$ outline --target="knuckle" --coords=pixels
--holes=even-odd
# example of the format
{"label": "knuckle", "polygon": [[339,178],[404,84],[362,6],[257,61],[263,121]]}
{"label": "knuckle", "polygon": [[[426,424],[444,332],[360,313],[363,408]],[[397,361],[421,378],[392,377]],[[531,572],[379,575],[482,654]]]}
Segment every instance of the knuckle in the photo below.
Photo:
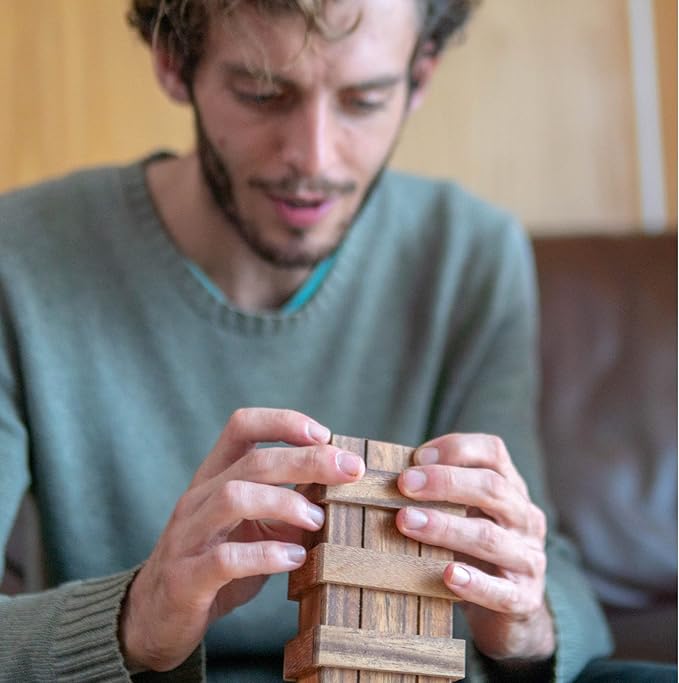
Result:
{"label": "knuckle", "polygon": [[310,502],[304,495],[296,491],[290,491],[286,489],[280,489],[280,499],[277,506],[281,511],[289,511],[293,517],[300,519],[308,519]]}
{"label": "knuckle", "polygon": [[531,554],[530,559],[530,572],[532,577],[536,578],[544,576],[547,566],[547,560],[544,552],[536,552]]}
{"label": "knuckle", "polygon": [[436,535],[438,540],[444,541],[452,537],[458,533],[458,529],[455,518],[451,515],[447,514],[443,514],[431,513],[429,516],[433,522],[434,532]]}
{"label": "knuckle", "polygon": [[189,492],[185,492],[178,500],[176,504],[171,517],[171,521],[176,522],[185,518],[188,517],[193,507],[190,497]]}
{"label": "knuckle", "polygon": [[244,557],[241,557],[241,566],[246,566],[250,568],[247,574],[258,574],[263,572],[278,564],[278,560],[277,545],[268,543],[249,543],[242,547]]}
{"label": "knuckle", "polygon": [[546,538],[547,530],[547,520],[544,511],[535,505],[531,503],[531,510],[533,521],[533,527],[535,535],[542,541]]}
{"label": "knuckle", "polygon": [[223,543],[214,547],[212,552],[213,556],[213,560],[221,577],[226,578],[230,578],[234,567],[237,563],[236,553],[233,545],[229,543]]}
{"label": "knuckle", "polygon": [[492,470],[488,470],[484,478],[484,488],[487,495],[494,500],[502,500],[506,497],[507,491],[507,487],[506,480],[498,473]]}
{"label": "knuckle", "polygon": [[315,471],[321,463],[322,457],[322,449],[317,446],[313,446],[308,448],[304,449],[303,455],[299,462],[300,468],[306,472]]}
{"label": "knuckle", "polygon": [[243,501],[246,497],[247,482],[239,480],[229,480],[220,487],[218,492],[221,497],[227,504],[231,505],[237,502]]}
{"label": "knuckle", "polygon": [[250,460],[250,465],[252,473],[256,478],[271,471],[275,465],[275,458],[271,451],[264,449],[256,449],[251,453]]}
{"label": "knuckle", "polygon": [[237,430],[243,426],[247,419],[247,409],[243,408],[237,408],[231,415],[228,421],[228,425],[232,428]]}
{"label": "knuckle", "polygon": [[268,560],[267,546],[257,543],[255,544],[247,544],[244,549],[248,562],[246,562],[252,566],[259,567]]}
{"label": "knuckle", "polygon": [[456,480],[453,468],[444,466],[441,470],[442,476],[442,485],[444,488],[444,492],[449,492],[454,490],[456,484]]}
{"label": "knuckle", "polygon": [[507,449],[503,439],[496,435],[487,435],[486,437],[489,449],[492,454],[495,461],[497,462],[501,462],[507,459],[508,455]]}
{"label": "knuckle", "polygon": [[475,441],[470,435],[461,435],[456,444],[455,444],[458,455],[463,463],[472,459],[476,451]]}
{"label": "knuckle", "polygon": [[500,539],[497,527],[493,522],[486,520],[479,520],[478,538],[477,541],[481,549],[488,555],[492,556],[496,554],[499,549],[500,543]]}
{"label": "knuckle", "polygon": [[501,595],[499,601],[499,606],[501,611],[512,614],[517,613],[520,609],[520,598],[519,593],[516,587],[512,587]]}

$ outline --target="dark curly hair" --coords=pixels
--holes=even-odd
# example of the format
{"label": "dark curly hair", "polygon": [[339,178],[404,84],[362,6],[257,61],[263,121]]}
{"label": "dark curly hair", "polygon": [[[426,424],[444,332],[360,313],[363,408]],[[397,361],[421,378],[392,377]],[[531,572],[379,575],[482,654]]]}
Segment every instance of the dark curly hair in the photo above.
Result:
{"label": "dark curly hair", "polygon": [[[227,14],[243,1],[255,3],[260,12],[296,12],[304,19],[307,33],[316,32],[324,36],[331,36],[332,32],[324,20],[325,8],[328,0],[131,0],[131,6],[127,14],[128,23],[137,30],[145,42],[152,44],[159,42],[172,54],[178,57],[182,67],[182,76],[188,84],[202,55],[210,15],[216,13]],[[458,33],[481,0],[416,0],[419,7],[422,22],[417,46],[428,45],[434,55],[439,54],[445,47],[451,37]]]}

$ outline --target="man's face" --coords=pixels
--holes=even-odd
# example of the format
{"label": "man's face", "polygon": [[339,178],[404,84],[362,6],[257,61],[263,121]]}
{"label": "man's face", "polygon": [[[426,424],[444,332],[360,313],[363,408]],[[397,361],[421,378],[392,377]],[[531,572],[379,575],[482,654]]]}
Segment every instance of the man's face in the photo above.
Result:
{"label": "man's face", "polygon": [[325,257],[338,245],[394,145],[407,109],[409,66],[417,35],[418,22],[414,0],[338,0],[328,3],[327,20],[332,30],[343,31],[360,22],[344,37],[329,41],[314,33],[304,48],[304,21],[295,14],[259,15],[249,3],[241,3],[226,24],[213,17],[204,56],[194,74],[192,90],[202,171],[214,197],[231,224],[261,259],[282,267],[310,267]]}

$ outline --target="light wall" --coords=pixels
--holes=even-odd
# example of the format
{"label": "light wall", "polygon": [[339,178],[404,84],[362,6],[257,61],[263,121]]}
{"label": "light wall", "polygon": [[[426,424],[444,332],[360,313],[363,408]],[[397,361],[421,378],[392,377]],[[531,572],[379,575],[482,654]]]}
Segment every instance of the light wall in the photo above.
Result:
{"label": "light wall", "polygon": [[[626,231],[642,229],[638,115],[632,74],[628,3],[620,0],[485,0],[462,42],[448,52],[422,109],[413,116],[396,151],[394,165],[409,171],[457,179],[477,193],[514,211],[533,232],[594,231]],[[154,83],[147,51],[123,22],[127,0],[4,0],[0,32],[0,80],[3,84],[4,105],[0,110],[0,189],[10,188],[85,165],[129,160],[157,147],[188,149],[192,140],[190,113],[167,102]],[[661,177],[665,187],[667,223],[676,225],[676,0],[653,0],[655,50],[658,82],[660,119],[657,123],[663,151]]]}

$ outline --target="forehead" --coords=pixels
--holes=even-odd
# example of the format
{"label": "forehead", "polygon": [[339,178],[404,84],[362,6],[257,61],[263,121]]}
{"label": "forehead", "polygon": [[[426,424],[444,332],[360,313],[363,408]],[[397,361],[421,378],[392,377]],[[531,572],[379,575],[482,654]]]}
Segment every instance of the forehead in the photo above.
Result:
{"label": "forehead", "polygon": [[267,72],[311,83],[316,80],[332,77],[338,80],[364,80],[372,74],[401,73],[408,64],[418,35],[419,18],[416,0],[329,0],[323,18],[327,28],[327,36],[316,32],[308,33],[303,19],[297,12],[282,9],[275,12],[258,11],[254,2],[242,2],[225,17],[212,17],[204,59],[205,63],[239,64],[258,73]]}

